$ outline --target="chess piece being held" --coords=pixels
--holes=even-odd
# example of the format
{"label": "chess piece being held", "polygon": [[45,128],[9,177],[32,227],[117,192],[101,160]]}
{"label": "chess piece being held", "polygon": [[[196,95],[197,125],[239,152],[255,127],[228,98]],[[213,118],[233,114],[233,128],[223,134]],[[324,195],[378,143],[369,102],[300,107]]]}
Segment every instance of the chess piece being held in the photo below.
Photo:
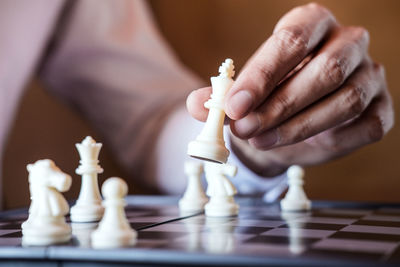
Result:
{"label": "chess piece being held", "polygon": [[210,200],[205,206],[205,212],[206,216],[217,217],[221,217],[236,216],[239,211],[239,205],[235,203],[234,196],[237,192],[236,188],[232,183],[226,176],[227,175],[231,177],[235,176],[237,172],[237,167],[229,164],[218,164],[209,162],[205,162],[205,174],[208,185],[207,191],[207,195],[210,196]]}
{"label": "chess piece being held", "polygon": [[68,242],[71,238],[71,227],[65,222],[65,216],[69,210],[68,204],[60,192],[68,191],[72,182],[72,178],[68,175],[62,172],[51,160],[46,159],[44,160],[39,160],[32,164],[27,165],[27,169],[29,173],[29,179],[31,198],[31,204],[29,210],[29,215],[28,220],[21,225],[22,229],[22,244],[25,246],[43,246]]}
{"label": "chess piece being held", "polygon": [[106,180],[102,186],[102,192],[105,199],[103,202],[105,208],[105,212],[103,217],[99,224],[99,227],[91,233],[92,247],[101,249],[112,248],[126,247],[134,245],[136,242],[137,235],[136,231],[132,229],[126,217],[124,209],[126,205],[124,198],[127,195],[128,187],[125,181],[117,177],[113,177]]}
{"label": "chess piece being held", "polygon": [[179,202],[179,206],[181,213],[193,213],[200,212],[204,210],[204,206],[208,201],[208,199],[204,192],[201,182],[201,177],[203,173],[203,166],[202,162],[198,161],[186,161],[184,165],[184,170],[186,175],[188,179],[187,186],[186,190],[183,196]]}
{"label": "chess piece being held", "polygon": [[99,165],[98,158],[102,144],[97,142],[92,137],[88,136],[79,144],[75,144],[81,158],[80,162],[80,166],[76,169],[76,173],[82,176],[81,188],[80,193],[75,205],[71,209],[71,222],[92,222],[99,221],[103,215],[104,209],[101,203],[102,199],[99,191],[98,180],[98,174],[103,172],[103,170]]}
{"label": "chess piece being held", "polygon": [[305,193],[303,188],[304,180],[304,170],[300,166],[294,165],[289,168],[287,172],[289,188],[285,198],[280,201],[282,211],[306,211],[311,209],[311,201],[307,197]]}
{"label": "chess piece being held", "polygon": [[212,91],[211,98],[203,105],[210,110],[209,111],[207,119],[203,129],[197,138],[189,143],[188,148],[188,155],[192,156],[192,157],[219,163],[226,163],[229,155],[229,151],[225,146],[223,131],[225,115],[224,106],[224,99],[227,92],[231,87],[234,81],[232,78],[235,73],[232,59],[226,59],[219,69],[220,74],[216,77],[211,77]]}

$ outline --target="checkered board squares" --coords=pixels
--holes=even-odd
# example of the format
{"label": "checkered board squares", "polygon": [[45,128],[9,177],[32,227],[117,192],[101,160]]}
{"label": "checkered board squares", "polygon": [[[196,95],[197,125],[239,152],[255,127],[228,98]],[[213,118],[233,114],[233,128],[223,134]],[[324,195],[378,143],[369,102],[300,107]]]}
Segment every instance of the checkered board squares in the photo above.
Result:
{"label": "checkered board squares", "polygon": [[235,255],[282,256],[303,258],[326,259],[360,260],[365,261],[373,259],[377,261],[394,260],[400,260],[400,241],[399,236],[400,226],[399,222],[400,216],[396,209],[390,211],[392,215],[383,214],[382,210],[356,209],[317,209],[307,213],[298,213],[286,214],[259,207],[257,210],[246,211],[246,207],[242,207],[241,213],[237,218],[217,219],[213,221],[203,215],[180,220],[171,224],[161,225],[144,230],[151,232],[175,232],[180,234],[170,236],[169,241],[159,247],[163,249],[175,249],[211,253],[222,253]]}
{"label": "checkered board squares", "polygon": [[[138,241],[135,247],[116,251],[115,260],[119,252],[139,250],[145,250],[149,258],[176,252],[191,255],[220,255],[222,260],[237,257],[259,259],[267,261],[273,257],[289,260],[309,260],[319,262],[327,262],[341,260],[352,262],[400,263],[400,208],[357,209],[335,208],[314,208],[311,212],[301,213],[284,213],[280,211],[278,205],[259,205],[252,206],[241,205],[239,217],[219,218],[210,218],[200,214],[185,216],[180,215],[177,205],[155,205],[151,206],[127,205],[126,210],[127,218],[132,227],[138,231]],[[21,247],[21,233],[20,226],[27,216],[26,210],[6,216],[0,216],[0,257],[12,248],[19,251],[27,248]],[[80,225],[71,224],[73,231],[73,240],[68,244],[47,248],[58,255],[58,259],[72,249],[87,259],[90,251],[90,233],[97,225]],[[199,264],[206,258],[200,257]],[[134,257],[135,253],[131,253],[128,257]]]}

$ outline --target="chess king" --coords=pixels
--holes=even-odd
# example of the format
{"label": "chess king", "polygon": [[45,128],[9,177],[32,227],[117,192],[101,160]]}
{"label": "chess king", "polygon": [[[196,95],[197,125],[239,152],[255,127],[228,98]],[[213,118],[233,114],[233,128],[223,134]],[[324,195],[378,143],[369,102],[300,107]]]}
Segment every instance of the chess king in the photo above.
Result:
{"label": "chess king", "polygon": [[229,155],[229,151],[225,146],[223,134],[223,129],[225,116],[224,105],[224,99],[227,92],[233,84],[234,80],[232,79],[235,73],[232,59],[226,59],[219,68],[220,75],[216,77],[211,77],[212,91],[211,97],[204,105],[209,111],[209,112],[204,128],[198,137],[188,145],[188,155],[200,159],[220,163],[226,163]]}

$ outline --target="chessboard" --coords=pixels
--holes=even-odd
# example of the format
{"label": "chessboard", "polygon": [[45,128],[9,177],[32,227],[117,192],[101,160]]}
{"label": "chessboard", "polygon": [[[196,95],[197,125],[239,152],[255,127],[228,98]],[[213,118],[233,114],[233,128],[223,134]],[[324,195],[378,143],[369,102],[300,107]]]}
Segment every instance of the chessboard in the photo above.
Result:
{"label": "chessboard", "polygon": [[72,265],[85,266],[93,265],[108,266],[115,264],[119,266],[137,264],[141,266],[155,265],[160,266],[198,266],[202,265],[223,266],[259,266],[272,265],[295,266],[378,265],[400,265],[400,205],[313,201],[313,209],[308,212],[281,212],[278,203],[266,204],[259,199],[251,198],[237,198],[240,208],[239,217],[218,218],[206,217],[203,213],[181,215],[177,206],[178,198],[154,196],[128,196],[126,211],[127,217],[132,227],[139,232],[136,245],[130,248],[97,250],[90,247],[90,234],[96,227],[96,223],[72,223],[73,238],[69,243],[55,246],[41,247],[21,247],[21,232],[20,225],[28,216],[27,209],[8,211],[0,213],[0,260],[2,264],[25,264],[45,266],[68,266]]}

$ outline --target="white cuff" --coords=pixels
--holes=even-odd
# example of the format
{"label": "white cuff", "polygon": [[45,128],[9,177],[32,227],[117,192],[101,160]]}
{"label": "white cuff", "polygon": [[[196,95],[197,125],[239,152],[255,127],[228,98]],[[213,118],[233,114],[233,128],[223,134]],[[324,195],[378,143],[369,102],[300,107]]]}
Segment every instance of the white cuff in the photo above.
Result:
{"label": "white cuff", "polygon": [[[192,118],[187,112],[185,107],[181,107],[172,113],[161,132],[159,139],[157,140],[156,153],[156,180],[157,185],[163,192],[171,194],[182,194],[186,186],[186,178],[183,171],[184,161],[191,159],[187,154],[187,146],[189,142],[195,139],[202,129],[205,124]],[[236,156],[232,151],[229,135],[229,126],[225,126],[224,132],[227,147],[231,152],[229,159],[229,163],[238,166],[238,172],[236,176],[231,179],[238,191],[242,195],[264,195],[264,200],[268,202],[275,201],[287,187],[287,181],[286,173],[280,175],[272,178],[267,178],[259,176],[246,167]]]}

